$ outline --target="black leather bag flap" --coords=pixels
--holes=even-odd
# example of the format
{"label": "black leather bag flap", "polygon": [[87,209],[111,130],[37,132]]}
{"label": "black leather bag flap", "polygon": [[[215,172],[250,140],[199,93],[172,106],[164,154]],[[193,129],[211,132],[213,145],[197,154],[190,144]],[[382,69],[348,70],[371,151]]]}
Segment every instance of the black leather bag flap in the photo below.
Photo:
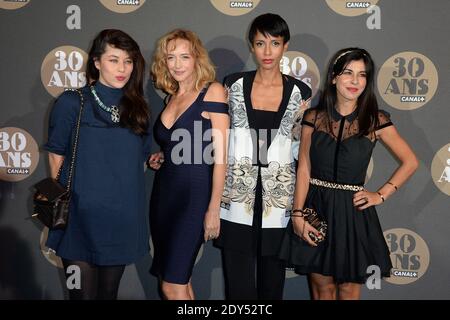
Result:
{"label": "black leather bag flap", "polygon": [[47,178],[42,180],[36,184],[34,186],[37,191],[38,192],[47,198],[49,202],[52,202],[64,196],[68,193],[67,189],[60,184],[59,182],[52,178]]}

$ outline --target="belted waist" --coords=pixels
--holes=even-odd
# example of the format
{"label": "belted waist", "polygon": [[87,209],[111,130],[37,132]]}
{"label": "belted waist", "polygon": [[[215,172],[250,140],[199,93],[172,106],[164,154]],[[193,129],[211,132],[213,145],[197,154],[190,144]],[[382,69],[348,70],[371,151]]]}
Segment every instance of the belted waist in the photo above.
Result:
{"label": "belted waist", "polygon": [[344,184],[340,184],[338,183],[325,181],[318,179],[314,178],[310,178],[309,182],[313,185],[329,188],[333,189],[337,189],[351,191],[360,191],[364,190],[364,187],[359,185]]}

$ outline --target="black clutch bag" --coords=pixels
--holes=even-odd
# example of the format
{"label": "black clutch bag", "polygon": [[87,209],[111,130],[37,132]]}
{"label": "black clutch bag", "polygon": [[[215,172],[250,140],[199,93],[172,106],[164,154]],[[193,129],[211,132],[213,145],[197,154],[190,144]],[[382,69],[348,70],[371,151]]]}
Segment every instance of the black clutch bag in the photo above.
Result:
{"label": "black clutch bag", "polygon": [[71,161],[67,186],[61,185],[58,180],[63,166],[63,162],[58,171],[57,178],[45,178],[34,185],[35,191],[33,198],[34,211],[32,217],[37,219],[50,229],[65,229],[69,220],[69,209],[71,194],[71,186],[76,156],[81,118],[84,101],[82,94],[79,90],[75,90],[80,94],[81,102],[76,129],[75,140],[73,146]]}

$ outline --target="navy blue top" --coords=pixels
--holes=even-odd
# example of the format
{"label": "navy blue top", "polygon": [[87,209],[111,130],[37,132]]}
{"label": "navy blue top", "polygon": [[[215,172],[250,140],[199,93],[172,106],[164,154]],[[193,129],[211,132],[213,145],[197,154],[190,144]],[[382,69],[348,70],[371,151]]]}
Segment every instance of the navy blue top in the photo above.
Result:
{"label": "navy blue top", "polygon": [[[65,259],[85,261],[97,265],[116,265],[132,263],[149,252],[149,237],[145,199],[144,163],[151,151],[151,126],[145,136],[137,135],[127,128],[123,128],[112,122],[110,114],[99,107],[88,86],[81,90],[85,99],[80,129],[79,141],[72,188],[72,200],[70,206],[70,215],[67,229],[50,231],[46,245],[56,251],[57,255]],[[50,114],[48,141],[44,148],[50,152],[65,156],[60,182],[66,184],[74,134],[80,106],[80,98],[78,92],[66,91],[58,98]],[[118,106],[123,94],[122,90],[108,87],[97,82],[94,89],[102,102],[108,106],[114,105]]]}

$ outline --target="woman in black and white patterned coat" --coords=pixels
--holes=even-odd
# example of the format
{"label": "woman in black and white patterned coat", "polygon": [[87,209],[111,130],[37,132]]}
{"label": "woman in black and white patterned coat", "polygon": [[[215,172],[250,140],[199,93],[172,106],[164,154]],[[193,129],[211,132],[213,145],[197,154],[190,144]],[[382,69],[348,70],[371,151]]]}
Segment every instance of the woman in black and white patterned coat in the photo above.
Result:
{"label": "woman in black and white patterned coat", "polygon": [[280,72],[279,64],[283,54],[287,49],[290,36],[287,24],[280,16],[267,13],[256,18],[250,28],[248,39],[258,67],[256,71],[232,74],[225,79],[225,84],[229,91],[229,101],[231,125],[226,182],[221,204],[221,232],[215,244],[222,249],[227,299],[282,299],[285,275],[285,265],[276,257],[292,205],[295,180],[295,162],[293,150],[299,147],[293,136],[293,127],[306,107],[306,102],[311,96],[311,89],[302,82]]}

